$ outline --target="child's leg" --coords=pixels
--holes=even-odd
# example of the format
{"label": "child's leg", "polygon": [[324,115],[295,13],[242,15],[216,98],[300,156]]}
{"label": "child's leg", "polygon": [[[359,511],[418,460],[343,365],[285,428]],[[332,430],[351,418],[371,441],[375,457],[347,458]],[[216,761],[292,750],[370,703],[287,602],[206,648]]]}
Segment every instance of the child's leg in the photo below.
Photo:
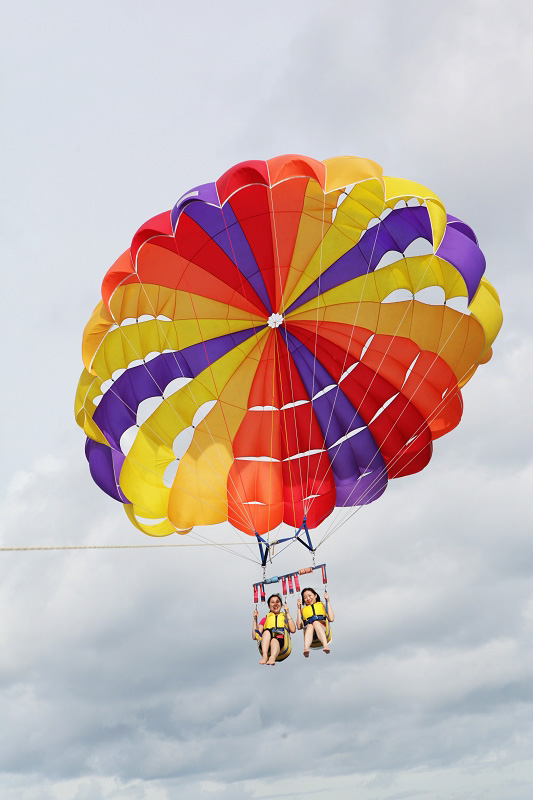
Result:
{"label": "child's leg", "polygon": [[262,658],[259,663],[262,664],[266,664],[267,662],[269,646],[271,641],[271,634],[269,630],[264,630],[262,635],[261,642],[261,646]]}
{"label": "child's leg", "polygon": [[313,624],[313,629],[317,637],[321,643],[323,647],[325,653],[329,653],[330,649],[327,641],[326,630],[320,621],[314,621]]}
{"label": "child's leg", "polygon": [[304,656],[307,657],[309,656],[309,650],[313,637],[313,625],[308,624],[304,629]]}
{"label": "child's leg", "polygon": [[274,665],[277,657],[280,651],[280,644],[278,638],[272,638],[270,648],[270,657],[268,658],[267,665]]}

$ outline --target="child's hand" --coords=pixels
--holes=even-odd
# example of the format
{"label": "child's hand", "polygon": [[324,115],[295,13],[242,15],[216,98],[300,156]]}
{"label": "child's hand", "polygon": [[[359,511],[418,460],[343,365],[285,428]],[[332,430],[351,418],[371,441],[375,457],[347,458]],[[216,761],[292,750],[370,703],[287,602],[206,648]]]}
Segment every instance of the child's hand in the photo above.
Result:
{"label": "child's hand", "polygon": [[329,600],[329,596],[327,591],[324,591],[324,596],[325,600]]}
{"label": "child's hand", "polygon": [[253,613],[253,616],[256,621],[258,617],[258,609],[256,608]]}
{"label": "child's hand", "polygon": [[286,602],[283,607],[286,614],[289,614],[289,610],[288,605]]}
{"label": "child's hand", "polygon": [[298,598],[297,603],[298,609],[301,610],[302,604],[301,598]]}

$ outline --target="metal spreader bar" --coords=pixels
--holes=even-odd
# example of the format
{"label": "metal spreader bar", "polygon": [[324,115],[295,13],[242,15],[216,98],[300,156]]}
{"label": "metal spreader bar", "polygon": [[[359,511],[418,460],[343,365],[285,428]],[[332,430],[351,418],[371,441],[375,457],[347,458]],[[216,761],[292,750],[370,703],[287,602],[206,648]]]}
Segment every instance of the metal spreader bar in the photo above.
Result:
{"label": "metal spreader bar", "polygon": [[315,570],[321,570],[322,582],[325,586],[327,582],[326,563],[319,565],[303,568],[295,572],[288,573],[284,575],[266,578],[262,581],[253,584],[254,602],[256,604],[260,601],[265,602],[266,593],[264,585],[277,583],[281,581],[282,585],[282,594],[286,596],[288,588],[288,593],[300,592],[300,585],[299,576],[311,573]]}

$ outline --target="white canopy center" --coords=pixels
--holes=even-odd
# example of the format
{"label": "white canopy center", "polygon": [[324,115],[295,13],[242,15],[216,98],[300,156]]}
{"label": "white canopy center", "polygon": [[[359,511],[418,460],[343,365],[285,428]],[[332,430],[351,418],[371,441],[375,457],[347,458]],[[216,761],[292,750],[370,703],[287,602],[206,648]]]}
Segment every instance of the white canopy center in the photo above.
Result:
{"label": "white canopy center", "polygon": [[276,313],[272,313],[268,319],[268,324],[271,328],[275,328],[279,327],[282,323],[284,318],[283,318],[282,314]]}

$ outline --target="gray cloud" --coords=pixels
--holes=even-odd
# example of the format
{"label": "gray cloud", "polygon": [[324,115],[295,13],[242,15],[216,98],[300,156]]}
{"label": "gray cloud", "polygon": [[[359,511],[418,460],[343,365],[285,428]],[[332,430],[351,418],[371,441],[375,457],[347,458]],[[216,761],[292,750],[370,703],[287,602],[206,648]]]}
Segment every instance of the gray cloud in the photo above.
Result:
{"label": "gray cloud", "polygon": [[[0,746],[3,772],[38,772],[55,781],[93,775],[92,781],[110,776],[128,786],[134,780],[190,793],[202,781],[241,786],[270,778],[269,764],[281,747],[285,757],[276,778],[292,776],[295,763],[305,763],[301,776],[344,776],[349,787],[352,774],[410,769],[422,764],[439,769],[499,748],[523,751],[531,736],[530,636],[533,601],[527,576],[515,563],[501,570],[499,548],[517,549],[524,531],[501,533],[506,510],[494,511],[483,530],[477,530],[466,513],[458,525],[452,506],[441,508],[439,525],[428,531],[422,522],[433,517],[440,469],[422,492],[406,489],[409,515],[395,523],[398,490],[391,486],[380,513],[369,507],[370,519],[355,537],[343,529],[330,540],[332,594],[338,613],[331,661],[316,653],[310,663],[299,661],[301,643],[296,635],[294,656],[274,671],[259,671],[255,646],[247,640],[251,607],[242,575],[227,556],[203,550],[128,551],[4,554],[9,560],[3,584],[5,650],[1,678],[0,711],[7,723]],[[44,462],[29,477],[16,479],[8,503],[13,510],[3,541],[14,542],[26,510],[20,503],[20,518],[14,511],[16,496],[31,487],[34,506],[59,505],[63,492],[58,470],[74,479],[70,502],[85,509],[93,490],[83,478],[84,466],[71,458],[61,465]],[[78,524],[77,542],[106,541],[124,541],[126,532],[105,508]],[[446,477],[455,507],[469,508],[474,519],[485,489],[467,472]],[[216,622],[222,605],[236,628],[229,633]],[[43,517],[40,528],[46,542],[52,535],[56,521]],[[320,730],[320,736],[309,740],[307,730]]]}

